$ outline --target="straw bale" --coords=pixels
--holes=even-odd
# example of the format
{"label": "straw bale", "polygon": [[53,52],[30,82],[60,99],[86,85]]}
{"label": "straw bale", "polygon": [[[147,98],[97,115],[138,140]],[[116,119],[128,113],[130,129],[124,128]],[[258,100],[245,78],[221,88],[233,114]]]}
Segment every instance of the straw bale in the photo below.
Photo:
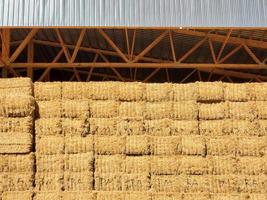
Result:
{"label": "straw bale", "polygon": [[64,159],[62,155],[42,155],[36,154],[36,171],[39,172],[53,172],[51,173],[63,172],[64,168]]}
{"label": "straw bale", "polygon": [[68,191],[76,191],[83,190],[87,191],[89,190],[93,190],[93,172],[86,172],[88,171],[82,172],[71,172],[65,171],[64,174],[64,189]]}
{"label": "straw bale", "polygon": [[62,133],[62,123],[60,118],[43,118],[35,120],[35,130],[36,136],[40,137],[45,136],[60,136]]}
{"label": "straw bale", "polygon": [[151,156],[151,174],[160,175],[166,175],[179,174],[180,167],[181,163],[181,157],[177,156],[171,156],[167,155],[169,156]]}
{"label": "straw bale", "polygon": [[34,198],[32,199],[37,200],[63,200],[62,194],[61,192],[49,191],[44,191],[46,192],[42,191],[40,192],[39,190],[37,193],[36,191]]}
{"label": "straw bale", "polygon": [[62,116],[66,118],[78,118],[82,119],[90,117],[89,116],[89,101],[85,100],[64,100],[66,101],[62,101]]}
{"label": "straw bale", "polygon": [[32,200],[33,193],[30,191],[6,191],[8,192],[3,192],[2,199],[3,200]]}
{"label": "straw bale", "polygon": [[237,143],[238,145],[237,139],[233,137],[223,136],[221,137],[216,137],[207,139],[206,143],[207,147],[207,155],[222,155],[220,156],[227,155],[235,155],[236,151]]}
{"label": "straw bale", "polygon": [[128,192],[125,192],[125,199],[128,200],[151,200],[151,196],[149,192],[137,192],[132,191]]}
{"label": "straw bale", "polygon": [[121,101],[141,101],[145,98],[143,98],[143,94],[145,93],[145,84],[138,82],[131,82],[127,83],[123,82],[118,84],[118,99]]}
{"label": "straw bale", "polygon": [[95,160],[95,172],[100,174],[101,173],[115,173],[124,172],[125,170],[125,156],[121,155],[96,155]]}
{"label": "straw bale", "polygon": [[122,173],[95,173],[95,190],[112,191],[121,191],[122,189]]}
{"label": "straw bale", "polygon": [[183,120],[196,120],[198,116],[198,103],[197,105],[196,101],[181,101],[177,102],[173,102],[172,116],[174,119]]}
{"label": "straw bale", "polygon": [[146,174],[124,174],[122,177],[122,190],[125,191],[148,191],[150,188],[150,181],[149,174],[145,173]]}
{"label": "straw bale", "polygon": [[256,175],[267,174],[267,167],[265,158],[263,157],[257,158],[259,157],[240,157],[238,160],[238,168],[240,173],[244,175]]}
{"label": "straw bale", "polygon": [[148,136],[144,135],[133,135],[131,136],[126,136],[126,154],[133,155],[145,155],[150,153],[150,141]]}
{"label": "straw bale", "polygon": [[172,120],[171,123],[171,135],[177,136],[188,135],[199,135],[198,121],[196,120]]}
{"label": "straw bale", "polygon": [[199,121],[199,129],[200,135],[205,136],[221,136],[228,135],[232,133],[232,121],[227,119],[223,120],[203,120]]}
{"label": "straw bale", "polygon": [[229,102],[229,117],[232,119],[236,119],[251,120],[255,119],[257,114],[256,111],[256,107],[254,102]]}
{"label": "straw bale", "polygon": [[12,173],[8,172],[10,173],[5,173],[3,177],[2,178],[3,183],[1,184],[1,180],[0,179],[0,184],[1,186],[2,184],[3,191],[24,191],[32,189],[34,177],[33,176],[33,172],[22,173],[18,172],[19,173],[13,172]]}
{"label": "straw bale", "polygon": [[94,148],[94,140],[93,136],[88,136],[84,137],[78,136],[68,136],[64,138],[65,140],[65,153],[82,153],[93,152]]}
{"label": "straw bale", "polygon": [[94,142],[95,148],[95,152],[98,154],[121,154],[125,152],[126,143],[125,145],[126,140],[125,140],[126,138],[122,136],[95,136],[95,144]]}
{"label": "straw bale", "polygon": [[133,119],[122,119],[118,120],[117,129],[119,135],[143,135],[145,132],[145,124],[142,118],[135,118]]}
{"label": "straw bale", "polygon": [[32,96],[22,95],[7,95],[5,96],[0,96],[0,117],[22,117],[31,116],[33,113],[35,109],[35,101],[33,97]]}
{"label": "straw bale", "polygon": [[229,193],[237,191],[237,180],[235,176],[231,175],[217,175],[215,176],[210,176],[210,189],[212,193]]}
{"label": "straw bale", "polygon": [[198,85],[194,83],[188,83],[186,84],[174,84],[172,85],[173,99],[175,101],[184,101],[193,100],[197,100],[198,89]]}
{"label": "straw bale", "polygon": [[91,83],[77,82],[62,82],[62,99],[77,100],[83,99],[87,99],[91,98],[92,94],[91,89],[90,91],[89,84]]}
{"label": "straw bale", "polygon": [[138,173],[149,174],[150,172],[150,156],[126,156],[125,165],[125,172],[128,173],[136,174]]}
{"label": "straw bale", "polygon": [[119,115],[119,117],[124,119],[139,118],[143,117],[143,115],[145,108],[145,103],[143,102],[121,102],[118,109]]}
{"label": "straw bale", "polygon": [[173,122],[169,119],[159,119],[157,120],[146,120],[144,121],[146,133],[147,135],[158,136],[170,136],[171,132],[171,122]]}
{"label": "straw bale", "polygon": [[197,82],[198,88],[198,101],[220,101],[224,100],[224,86],[222,82]]}
{"label": "straw bale", "polygon": [[44,136],[40,138],[36,138],[36,152],[40,154],[52,155],[53,154],[60,154],[64,152],[64,138],[59,136]]}
{"label": "straw bale", "polygon": [[54,101],[37,101],[36,117],[37,116],[39,118],[60,118],[62,114],[62,104],[60,100],[56,100]]}
{"label": "straw bale", "polygon": [[222,102],[218,103],[200,103],[199,106],[199,119],[202,120],[214,120],[223,119],[228,117],[228,106],[227,102]]}
{"label": "straw bale", "polygon": [[119,102],[111,100],[106,101],[102,101],[98,100],[100,101],[92,101],[88,104],[90,104],[90,113],[91,117],[96,118],[106,118],[117,117],[118,113],[118,110]]}
{"label": "straw bale", "polygon": [[33,91],[31,90],[34,90],[30,87],[20,87],[16,88],[0,88],[0,94],[3,95],[22,95],[33,96]]}
{"label": "straw bale", "polygon": [[203,137],[201,136],[183,136],[181,142],[181,147],[183,156],[184,155],[200,155],[205,156],[206,152],[205,141]]}
{"label": "straw bale", "polygon": [[[33,171],[34,165],[34,154],[32,153],[28,153],[30,154],[17,154],[19,155],[14,154],[10,155],[10,154],[4,156],[7,162],[4,164],[8,165],[4,167],[8,169],[6,170],[9,172],[19,172],[24,173]],[[2,165],[1,163],[0,166]],[[0,170],[1,172],[1,168]]]}
{"label": "straw bale", "polygon": [[247,199],[252,200],[266,200],[266,194],[257,194],[253,193],[255,194],[243,193],[229,193],[231,194],[223,193],[225,194],[222,193],[218,194],[212,194],[212,199],[217,200],[243,200]]}
{"label": "straw bale", "polygon": [[251,98],[251,100],[262,101],[266,101],[267,99],[267,84],[263,82],[261,83],[250,83],[249,86],[249,91]]}
{"label": "straw bale", "polygon": [[210,189],[210,181],[208,177],[208,176],[189,175],[188,175],[182,175],[184,176],[179,176],[178,178],[180,182],[181,186],[181,191],[185,192],[186,193],[208,193]]}
{"label": "straw bale", "polygon": [[256,101],[252,103],[255,103],[257,116],[258,119],[267,119],[267,102],[265,101]]}
{"label": "straw bale", "polygon": [[181,160],[181,162],[179,170],[181,174],[190,175],[205,175],[209,173],[209,166],[206,158],[199,156],[183,156]]}
{"label": "straw bale", "polygon": [[180,192],[182,188],[182,181],[181,181],[179,176],[173,175],[152,175],[151,178],[151,190],[154,192]]}
{"label": "straw bale", "polygon": [[32,145],[32,135],[29,133],[20,133],[14,132],[10,133],[6,132],[7,133],[1,133],[0,136],[0,153],[28,153],[31,151]]}
{"label": "straw bale", "polygon": [[232,120],[232,129],[233,135],[240,136],[262,136],[264,135],[264,131],[260,128],[260,123],[257,121],[252,121],[252,122],[248,120]]}
{"label": "straw bale", "polygon": [[94,160],[94,156],[93,152],[89,152],[89,153],[69,154],[65,154],[64,159],[64,170],[67,171],[74,172],[78,172],[93,171]]}
{"label": "straw bale", "polygon": [[151,140],[151,153],[154,155],[171,155],[180,154],[181,152],[181,138],[177,136],[152,136],[150,142]]}
{"label": "straw bale", "polygon": [[170,118],[172,114],[172,102],[148,102],[145,104],[145,108],[144,113],[145,119],[159,119]]}
{"label": "straw bale", "polygon": [[210,170],[210,174],[215,175],[233,174],[236,174],[238,171],[237,159],[235,157],[229,156],[208,156],[207,158],[207,162],[209,166]]}
{"label": "straw bale", "polygon": [[261,136],[267,136],[267,120],[258,120],[259,126],[260,127],[258,131],[258,135]]}
{"label": "straw bale", "polygon": [[237,190],[244,193],[265,193],[266,195],[267,189],[267,176],[265,175],[238,175],[236,179],[237,179],[236,185],[235,185]]}
{"label": "straw bale", "polygon": [[96,200],[96,193],[95,193],[91,191],[76,191],[74,192],[64,191],[62,194],[64,200]]}
{"label": "straw bale", "polygon": [[238,140],[237,151],[238,155],[245,156],[263,156],[265,153],[267,149],[267,141],[265,137],[240,137]]}
{"label": "straw bale", "polygon": [[31,79],[29,78],[23,77],[25,78],[17,77],[15,78],[1,78],[0,81],[0,88],[16,88],[27,87],[32,88],[32,84],[33,86]]}
{"label": "straw bale", "polygon": [[62,91],[62,86],[61,82],[35,82],[34,85],[34,96],[37,101],[43,101],[56,100],[60,100],[62,95],[61,93]]}
{"label": "straw bale", "polygon": [[185,193],[183,194],[182,195],[182,199],[191,200],[207,200],[211,199],[210,196],[210,194],[208,193]]}
{"label": "straw bale", "polygon": [[122,83],[116,82],[112,82],[108,81],[110,82],[90,82],[88,85],[90,94],[90,98],[94,99],[95,100],[117,100],[119,95],[119,85]]}
{"label": "straw bale", "polygon": [[118,119],[116,118],[90,118],[90,133],[94,135],[117,135],[117,127]]}
{"label": "straw bale", "polygon": [[224,99],[230,101],[238,101],[236,102],[244,101],[248,101],[250,98],[250,93],[249,84],[243,83],[224,83]]}
{"label": "straw bale", "polygon": [[150,195],[152,196],[152,200],[180,200],[184,199],[182,197],[183,194],[178,192],[167,192],[169,193],[163,192],[154,192]]}
{"label": "straw bale", "polygon": [[145,97],[146,101],[152,102],[159,101],[171,101],[172,99],[172,85],[168,83],[163,83],[165,84],[159,83],[148,83],[146,84],[145,85]]}
{"label": "straw bale", "polygon": [[97,200],[126,200],[125,197],[125,193],[120,191],[98,191],[97,194]]}
{"label": "straw bale", "polygon": [[38,191],[58,191],[62,190],[64,181],[64,176],[63,172],[54,173],[48,172],[37,172],[35,175],[35,189]]}
{"label": "straw bale", "polygon": [[68,119],[62,119],[62,131],[64,136],[84,136],[88,135],[90,131],[89,130],[89,122],[87,118],[81,119],[72,119],[66,118]]}

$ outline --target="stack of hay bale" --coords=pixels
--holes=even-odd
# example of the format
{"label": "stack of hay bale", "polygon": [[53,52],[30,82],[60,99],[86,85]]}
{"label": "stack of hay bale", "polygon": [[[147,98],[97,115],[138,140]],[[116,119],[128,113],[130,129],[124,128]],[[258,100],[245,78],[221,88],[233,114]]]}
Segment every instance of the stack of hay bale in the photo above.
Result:
{"label": "stack of hay bale", "polygon": [[32,194],[34,175],[34,157],[32,153],[32,144],[33,136],[32,132],[33,126],[33,116],[35,105],[34,99],[32,96],[32,84],[30,79],[16,78],[14,79],[1,79],[0,82],[0,199],[6,200],[17,199],[23,199],[27,200],[32,198]]}

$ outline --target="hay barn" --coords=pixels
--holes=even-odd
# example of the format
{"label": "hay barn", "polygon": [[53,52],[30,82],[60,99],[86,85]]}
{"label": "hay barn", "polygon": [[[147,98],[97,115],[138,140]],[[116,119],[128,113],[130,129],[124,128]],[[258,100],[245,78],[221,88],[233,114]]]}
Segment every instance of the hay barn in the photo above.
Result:
{"label": "hay barn", "polygon": [[267,200],[267,11],[267,0],[262,0],[0,0],[0,185],[0,200]]}

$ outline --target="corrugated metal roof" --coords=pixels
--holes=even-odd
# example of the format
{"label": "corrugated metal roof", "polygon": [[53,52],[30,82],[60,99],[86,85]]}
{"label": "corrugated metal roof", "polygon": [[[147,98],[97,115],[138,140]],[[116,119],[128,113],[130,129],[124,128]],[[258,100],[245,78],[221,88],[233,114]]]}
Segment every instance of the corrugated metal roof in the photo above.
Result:
{"label": "corrugated metal roof", "polygon": [[84,26],[119,27],[123,26],[134,27],[267,27],[267,0],[0,0],[0,26]]}

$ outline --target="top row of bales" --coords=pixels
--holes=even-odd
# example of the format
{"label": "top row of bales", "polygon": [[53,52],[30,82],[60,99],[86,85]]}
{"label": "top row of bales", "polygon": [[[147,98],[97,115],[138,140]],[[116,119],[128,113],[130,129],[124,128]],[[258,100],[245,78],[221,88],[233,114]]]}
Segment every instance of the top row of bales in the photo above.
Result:
{"label": "top row of bales", "polygon": [[87,83],[79,82],[54,82],[46,83],[36,82],[34,85],[34,95],[37,101],[42,100],[71,99],[115,100],[124,101],[146,101],[150,102],[165,101],[187,101],[195,100],[201,102],[232,101],[240,102],[253,100],[260,101],[267,101],[267,83],[244,83],[240,84],[234,83],[212,82],[201,82],[182,84],[160,83],[120,82],[91,82]]}

